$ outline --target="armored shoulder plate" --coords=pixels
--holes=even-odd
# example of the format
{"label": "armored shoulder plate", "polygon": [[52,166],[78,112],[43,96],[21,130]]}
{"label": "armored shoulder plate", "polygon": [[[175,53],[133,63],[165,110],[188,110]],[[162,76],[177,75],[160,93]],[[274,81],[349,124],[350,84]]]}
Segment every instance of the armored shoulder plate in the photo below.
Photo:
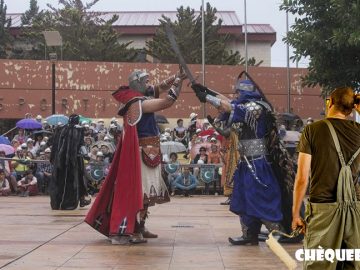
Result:
{"label": "armored shoulder plate", "polygon": [[142,116],[142,107],[141,100],[137,100],[137,101],[131,104],[128,109],[126,113],[126,120],[129,125],[132,126],[136,125],[140,120]]}
{"label": "armored shoulder plate", "polygon": [[245,103],[246,110],[256,119],[258,119],[260,116],[263,110],[263,107],[259,104],[256,102],[252,101]]}
{"label": "armored shoulder plate", "polygon": [[262,105],[266,110],[271,111],[272,111],[270,104],[264,101],[256,101],[256,103]]}

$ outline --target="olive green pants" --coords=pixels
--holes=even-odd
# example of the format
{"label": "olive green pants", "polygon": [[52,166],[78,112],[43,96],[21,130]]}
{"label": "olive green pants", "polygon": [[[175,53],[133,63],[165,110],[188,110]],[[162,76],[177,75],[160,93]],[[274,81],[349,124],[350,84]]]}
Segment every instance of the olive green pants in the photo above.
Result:
{"label": "olive green pants", "polygon": [[[329,249],[355,249],[360,248],[360,202],[311,203],[309,202],[306,206],[305,219],[307,224],[304,242],[304,249],[319,249],[320,245],[324,250]],[[360,269],[360,262],[352,261],[337,261],[335,257],[333,263],[325,259],[322,261],[304,261],[304,269],[328,270],[335,269]]]}

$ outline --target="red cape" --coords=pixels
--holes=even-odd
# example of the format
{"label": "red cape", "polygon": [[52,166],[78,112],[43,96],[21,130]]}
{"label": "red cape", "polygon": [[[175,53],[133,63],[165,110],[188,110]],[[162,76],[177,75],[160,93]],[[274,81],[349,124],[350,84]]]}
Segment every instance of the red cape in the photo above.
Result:
{"label": "red cape", "polygon": [[[124,124],[123,135],[118,143],[109,172],[94,203],[85,218],[85,222],[101,233],[107,236],[113,235],[130,234],[134,232],[135,221],[137,213],[143,208],[143,197],[141,177],[141,168],[138,137],[137,132],[136,125],[130,126],[127,120],[128,116],[125,112],[124,119]],[[140,93],[128,88],[121,88],[113,94],[114,98],[122,105],[129,104],[134,98],[143,96]]]}

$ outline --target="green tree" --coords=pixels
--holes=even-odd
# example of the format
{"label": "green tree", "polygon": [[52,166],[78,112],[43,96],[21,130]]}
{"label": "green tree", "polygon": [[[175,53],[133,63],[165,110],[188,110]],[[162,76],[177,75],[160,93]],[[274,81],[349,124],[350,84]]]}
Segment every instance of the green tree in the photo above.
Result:
{"label": "green tree", "polygon": [[100,0],[93,0],[89,3],[83,4],[81,0],[59,0],[59,4],[64,7],[56,8],[48,4],[52,12],[55,23],[54,28],[59,31],[62,37],[63,41],[64,59],[69,60],[85,60],[108,61],[125,61],[127,62],[134,61],[137,55],[137,50],[128,47],[131,43],[131,41],[120,45],[119,40],[120,34],[113,29],[112,25],[119,18],[115,14],[111,19],[105,20],[101,18],[101,13],[97,12],[91,12],[88,10]]}
{"label": "green tree", "polygon": [[7,11],[7,7],[4,2],[4,0],[0,0],[0,58],[8,58],[10,54],[12,46],[13,41],[12,37],[10,33],[11,19],[7,18],[6,17]]}
{"label": "green tree", "polygon": [[332,0],[334,1],[322,0],[313,1],[309,0],[284,0],[280,8],[289,12],[297,16],[295,23],[284,40],[295,49],[292,59],[297,62],[302,57],[309,57],[310,61],[307,75],[303,79],[303,83],[308,86],[320,85],[324,90],[324,95],[332,89],[339,86],[344,86],[359,87],[360,79],[360,2],[357,0]]}
{"label": "green tree", "polygon": [[[172,50],[165,31],[165,25],[167,24],[171,26],[176,37],[177,42],[185,60],[187,63],[198,64],[202,62],[202,50],[201,46],[202,42],[202,19],[201,15],[196,15],[194,9],[186,8],[182,6],[177,9],[177,19],[173,23],[168,17],[164,16],[159,20],[160,24],[155,34],[154,38],[146,43],[146,52],[150,55],[164,63],[176,63],[178,59]],[[226,49],[226,43],[231,39],[230,35],[219,34],[219,30],[222,25],[222,19],[217,20],[216,14],[217,10],[207,3],[206,9],[204,13],[205,29],[205,58],[207,64],[226,64],[231,65],[244,64],[244,58],[242,58],[238,51],[233,52]],[[256,66],[256,59],[251,59],[250,63]]]}
{"label": "green tree", "polygon": [[32,24],[33,19],[37,17],[39,13],[39,7],[37,1],[38,0],[30,0],[30,5],[29,10],[28,10],[24,12],[26,13],[22,14],[21,19],[22,25],[28,25]]}
{"label": "green tree", "polygon": [[37,0],[30,0],[29,8],[21,17],[21,36],[16,38],[16,43],[13,48],[13,53],[12,57],[20,59],[44,59],[45,55],[45,40],[42,32],[45,30],[54,30],[54,23],[52,14],[48,11],[39,10]]}

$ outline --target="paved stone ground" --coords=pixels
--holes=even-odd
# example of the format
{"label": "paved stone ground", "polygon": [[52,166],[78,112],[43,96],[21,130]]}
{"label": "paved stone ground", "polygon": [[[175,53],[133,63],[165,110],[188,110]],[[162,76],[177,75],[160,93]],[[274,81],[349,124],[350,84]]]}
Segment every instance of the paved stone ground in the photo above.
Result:
{"label": "paved stone ground", "polygon": [[[184,269],[207,270],[234,269],[287,269],[264,243],[250,247],[231,246],[226,239],[230,236],[236,236],[240,234],[239,218],[228,211],[228,207],[219,205],[226,198],[219,196],[195,196],[190,198],[180,197],[174,197],[170,203],[150,208],[150,217],[147,225],[151,231],[159,234],[159,239],[150,239],[148,244],[119,246],[110,244],[106,238],[85,224],[83,220],[88,208],[71,211],[51,211],[49,203],[49,198],[45,196],[29,197],[0,197],[0,236],[0,269],[25,270],[63,269],[68,270],[75,269],[114,270],[123,269],[176,270]],[[298,244],[284,246],[293,257],[296,250],[302,246]]]}

